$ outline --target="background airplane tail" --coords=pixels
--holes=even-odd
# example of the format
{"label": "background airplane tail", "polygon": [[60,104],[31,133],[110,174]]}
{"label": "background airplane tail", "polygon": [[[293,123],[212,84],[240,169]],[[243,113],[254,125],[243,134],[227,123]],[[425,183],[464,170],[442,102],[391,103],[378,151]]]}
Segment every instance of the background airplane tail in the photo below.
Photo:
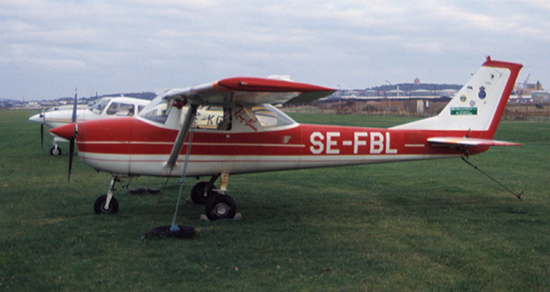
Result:
{"label": "background airplane tail", "polygon": [[394,127],[393,129],[411,129],[426,130],[449,131],[467,131],[470,137],[475,138],[492,139],[495,133],[513,88],[522,65],[513,63],[498,61],[493,61],[488,56],[486,61],[482,66],[461,89],[437,116]]}

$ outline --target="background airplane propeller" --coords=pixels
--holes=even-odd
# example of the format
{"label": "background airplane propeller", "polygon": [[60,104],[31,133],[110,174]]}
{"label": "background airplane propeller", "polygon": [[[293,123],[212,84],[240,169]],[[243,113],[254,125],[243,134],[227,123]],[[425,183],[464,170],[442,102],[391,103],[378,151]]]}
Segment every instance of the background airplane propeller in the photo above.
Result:
{"label": "background airplane propeller", "polygon": [[40,116],[43,120],[40,126],[41,140],[41,149],[43,149],[44,133],[45,114],[45,110],[43,107],[41,114],[40,112]]}

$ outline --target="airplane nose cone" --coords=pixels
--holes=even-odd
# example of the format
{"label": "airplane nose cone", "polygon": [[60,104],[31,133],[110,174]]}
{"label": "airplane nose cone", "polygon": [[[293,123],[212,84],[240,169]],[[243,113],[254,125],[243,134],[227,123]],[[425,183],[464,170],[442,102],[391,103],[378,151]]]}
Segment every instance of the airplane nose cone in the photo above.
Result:
{"label": "airplane nose cone", "polygon": [[64,125],[50,130],[49,132],[57,136],[67,139],[75,137],[75,123],[71,123]]}
{"label": "airplane nose cone", "polygon": [[29,121],[41,124],[43,123],[43,119],[42,114],[37,114],[29,118]]}

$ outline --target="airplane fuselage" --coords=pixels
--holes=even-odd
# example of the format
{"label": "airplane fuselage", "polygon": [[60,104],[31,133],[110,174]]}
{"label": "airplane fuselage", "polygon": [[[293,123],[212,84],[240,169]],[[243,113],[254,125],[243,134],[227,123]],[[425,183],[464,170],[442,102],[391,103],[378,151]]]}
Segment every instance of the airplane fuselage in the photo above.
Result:
{"label": "airplane fuselage", "polygon": [[[456,149],[434,146],[426,142],[428,137],[450,135],[449,131],[394,130],[390,129],[296,124],[256,132],[243,121],[242,126],[253,131],[214,131],[197,129],[193,130],[187,176],[201,176],[228,173],[232,174],[350,165],[443,158],[464,155],[463,149]],[[79,124],[77,145],[80,157],[85,163],[99,170],[122,175],[180,176],[189,144],[188,138],[173,171],[162,166],[166,161],[178,133],[177,129],[168,129],[137,118],[124,118],[122,119],[89,121],[84,124]],[[469,155],[487,150],[487,147],[475,147],[469,149]],[[456,132],[455,136],[465,136],[467,132]]]}

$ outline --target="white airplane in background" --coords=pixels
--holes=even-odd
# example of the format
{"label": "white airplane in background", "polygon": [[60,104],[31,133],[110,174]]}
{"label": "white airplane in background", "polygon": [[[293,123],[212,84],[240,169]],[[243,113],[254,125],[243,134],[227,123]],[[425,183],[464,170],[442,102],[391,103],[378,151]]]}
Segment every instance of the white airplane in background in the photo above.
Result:
{"label": "white airplane in background", "polygon": [[[78,122],[90,120],[101,119],[113,117],[131,116],[137,114],[149,104],[150,100],[126,97],[104,98],[94,105],[88,108],[77,108],[76,117]],[[52,129],[71,123],[71,119],[73,114],[73,107],[65,109],[53,109],[48,111],[44,111],[29,118],[30,121],[41,124],[41,142],[43,145],[43,129],[44,125]],[[50,150],[50,154],[53,156],[61,155],[61,150],[58,145],[59,141],[68,142],[68,140],[54,135],[53,146]]]}

